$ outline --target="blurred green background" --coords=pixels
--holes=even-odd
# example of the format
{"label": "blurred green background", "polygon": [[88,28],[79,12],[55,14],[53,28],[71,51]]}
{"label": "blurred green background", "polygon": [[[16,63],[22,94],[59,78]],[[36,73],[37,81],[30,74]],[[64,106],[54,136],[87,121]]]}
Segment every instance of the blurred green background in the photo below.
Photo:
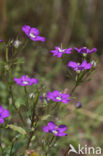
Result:
{"label": "blurred green background", "polygon": [[[71,113],[71,109],[68,104],[68,115],[66,119],[68,123],[70,138],[68,136],[67,144],[71,143],[85,145],[98,146],[103,147],[103,90],[103,51],[103,8],[103,0],[0,0],[0,38],[6,41],[18,38],[20,41],[25,36],[21,29],[24,24],[29,25],[33,27],[37,27],[40,31],[41,36],[46,36],[46,43],[35,43],[29,40],[29,42],[24,50],[22,58],[25,58],[25,62],[22,68],[25,74],[31,75],[33,76],[37,75],[41,80],[44,84],[52,89],[59,89],[63,90],[66,88],[70,89],[72,81],[70,77],[68,79],[65,67],[66,65],[63,66],[61,60],[57,59],[48,52],[56,46],[60,46],[62,44],[63,48],[73,47],[75,46],[79,47],[84,46],[91,48],[95,47],[99,50],[96,55],[95,53],[93,59],[98,60],[97,68],[92,80],[83,85],[78,87],[74,95],[76,95],[77,99],[83,103],[83,109],[91,111],[90,115],[88,111],[84,112]],[[6,95],[4,94],[5,90],[1,83],[0,88],[2,91],[1,96],[4,100]],[[80,59],[75,53],[67,60],[74,59]],[[17,71],[21,71],[18,66]]]}
{"label": "blurred green background", "polygon": [[43,36],[44,34],[47,39],[46,45],[47,44],[49,48],[54,47],[52,46],[62,43],[64,47],[65,46],[69,46],[73,44],[81,46],[82,45],[91,46],[95,46],[100,50],[102,50],[103,41],[102,40],[102,34],[103,30],[102,26],[103,22],[103,18],[102,11],[103,3],[102,1],[94,0],[48,0],[26,0],[22,1],[18,0],[19,1],[13,0],[9,1],[5,0],[0,0],[0,27],[1,37],[5,38],[6,40],[11,38],[15,38],[18,34],[20,37],[21,33],[21,26],[25,24],[32,25],[30,26],[38,27],[42,34]]}

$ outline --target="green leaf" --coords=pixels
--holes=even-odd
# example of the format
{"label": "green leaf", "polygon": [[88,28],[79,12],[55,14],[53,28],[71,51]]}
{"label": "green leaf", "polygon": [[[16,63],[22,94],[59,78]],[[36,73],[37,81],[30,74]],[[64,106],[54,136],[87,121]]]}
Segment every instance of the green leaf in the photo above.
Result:
{"label": "green leaf", "polygon": [[9,128],[20,133],[20,134],[25,135],[27,134],[25,130],[22,128],[18,126],[11,124],[9,124],[9,126],[8,124],[6,128]]}
{"label": "green leaf", "polygon": [[44,116],[40,119],[43,121],[43,120],[47,120],[50,116],[49,114]]}

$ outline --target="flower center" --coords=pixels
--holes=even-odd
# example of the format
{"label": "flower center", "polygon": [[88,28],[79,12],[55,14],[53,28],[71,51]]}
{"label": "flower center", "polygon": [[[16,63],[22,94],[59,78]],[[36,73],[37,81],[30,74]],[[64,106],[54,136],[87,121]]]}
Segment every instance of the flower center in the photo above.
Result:
{"label": "flower center", "polygon": [[58,48],[58,50],[60,53],[64,52],[64,49]]}
{"label": "flower center", "polygon": [[61,97],[56,97],[57,100],[61,100]]}
{"label": "flower center", "polygon": [[33,32],[29,34],[32,38],[36,38],[36,37],[33,33]]}
{"label": "flower center", "polygon": [[84,49],[87,49],[87,47],[84,47]]}
{"label": "flower center", "polygon": [[78,63],[78,67],[80,64],[81,63]]}
{"label": "flower center", "polygon": [[86,57],[87,55],[87,53],[83,53],[83,56]]}
{"label": "flower center", "polygon": [[28,84],[28,81],[23,81],[23,84]]}
{"label": "flower center", "polygon": [[55,134],[57,134],[59,132],[56,130],[51,131]]}

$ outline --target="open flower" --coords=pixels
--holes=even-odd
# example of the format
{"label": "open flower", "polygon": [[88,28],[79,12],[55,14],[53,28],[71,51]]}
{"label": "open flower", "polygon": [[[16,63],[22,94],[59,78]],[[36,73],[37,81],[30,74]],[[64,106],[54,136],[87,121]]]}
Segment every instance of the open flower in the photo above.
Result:
{"label": "open flower", "polygon": [[9,111],[5,109],[1,106],[0,107],[0,124],[3,124],[4,123],[4,119],[10,116],[10,115]]}
{"label": "open flower", "polygon": [[49,121],[47,126],[43,126],[43,131],[46,133],[53,133],[54,136],[60,136],[58,137],[67,136],[67,133],[64,132],[67,130],[67,126],[65,125],[61,125],[57,126],[54,122],[50,121],[50,123]]}
{"label": "open flower", "polygon": [[39,41],[44,42],[45,41],[45,37],[43,37],[39,36],[39,30],[38,29],[33,27],[33,28],[27,25],[25,25],[22,27],[22,31],[33,41]]}
{"label": "open flower", "polygon": [[35,84],[39,83],[38,82],[38,80],[34,78],[31,78],[27,76],[24,75],[20,78],[14,78],[14,80],[18,85],[23,86],[29,86]]}
{"label": "open flower", "polygon": [[86,47],[83,47],[79,49],[75,47],[74,46],[74,50],[75,50],[79,53],[84,55],[85,54],[95,53],[97,50],[96,48],[91,49],[91,50]]}
{"label": "open flower", "polygon": [[65,104],[69,102],[71,100],[69,99],[70,95],[68,94],[59,92],[58,90],[54,90],[53,92],[48,92],[47,94],[47,98],[52,100],[53,101],[57,102],[61,102]]}
{"label": "open flower", "polygon": [[57,56],[58,58],[63,57],[61,56],[65,53],[66,54],[71,54],[72,48],[64,49],[61,48],[57,46],[56,45],[55,50],[52,50],[49,52],[53,53],[53,56]]}
{"label": "open flower", "polygon": [[74,71],[77,71],[88,70],[92,67],[91,63],[87,63],[85,59],[81,64],[71,61],[69,62],[67,66],[71,68],[73,68]]}

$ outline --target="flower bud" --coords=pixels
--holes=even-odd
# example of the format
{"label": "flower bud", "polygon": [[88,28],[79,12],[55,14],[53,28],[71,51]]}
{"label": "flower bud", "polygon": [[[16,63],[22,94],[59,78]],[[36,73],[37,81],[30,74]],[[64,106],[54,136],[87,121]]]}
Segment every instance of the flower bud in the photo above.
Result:
{"label": "flower bud", "polygon": [[96,65],[96,61],[94,60],[91,61],[92,67],[94,67],[95,69]]}
{"label": "flower bud", "polygon": [[30,99],[35,98],[35,94],[34,93],[30,93],[29,95]]}
{"label": "flower bud", "polygon": [[17,48],[21,45],[22,42],[18,40],[15,40],[13,44],[14,47]]}
{"label": "flower bud", "polygon": [[81,108],[82,106],[81,102],[78,102],[75,104],[76,108]]}

